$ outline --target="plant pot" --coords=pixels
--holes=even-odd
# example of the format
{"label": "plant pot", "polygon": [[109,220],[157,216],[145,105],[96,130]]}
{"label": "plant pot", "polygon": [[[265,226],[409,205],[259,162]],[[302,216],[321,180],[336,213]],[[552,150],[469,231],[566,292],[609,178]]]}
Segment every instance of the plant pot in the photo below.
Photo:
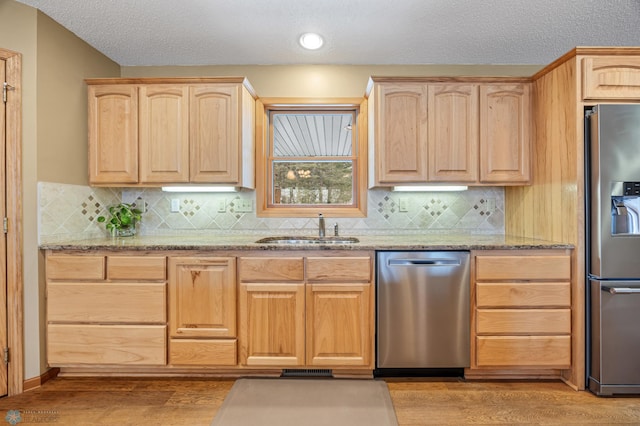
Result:
{"label": "plant pot", "polygon": [[135,236],[136,232],[136,230],[135,225],[131,227],[123,228],[119,228],[115,229],[115,237],[128,237]]}

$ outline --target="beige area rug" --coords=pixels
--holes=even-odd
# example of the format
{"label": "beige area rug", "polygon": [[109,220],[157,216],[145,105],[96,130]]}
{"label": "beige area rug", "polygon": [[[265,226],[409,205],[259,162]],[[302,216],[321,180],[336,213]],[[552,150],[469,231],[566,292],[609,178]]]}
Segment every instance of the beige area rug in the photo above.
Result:
{"label": "beige area rug", "polygon": [[236,381],[213,420],[211,426],[373,426],[397,426],[398,424],[387,386],[384,381],[357,379],[309,379],[305,378],[285,379],[259,379],[240,379]]}

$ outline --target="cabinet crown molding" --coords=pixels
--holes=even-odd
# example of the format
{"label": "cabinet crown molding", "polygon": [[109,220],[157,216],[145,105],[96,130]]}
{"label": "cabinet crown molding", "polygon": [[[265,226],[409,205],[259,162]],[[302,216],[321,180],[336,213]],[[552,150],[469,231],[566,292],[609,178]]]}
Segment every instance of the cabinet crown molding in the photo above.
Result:
{"label": "cabinet crown molding", "polygon": [[432,83],[466,83],[470,84],[477,83],[494,83],[507,84],[528,83],[532,83],[532,77],[496,76],[370,76],[365,93],[365,97],[369,97],[375,83],[414,83],[418,84],[423,83],[427,84]]}
{"label": "cabinet crown molding", "polygon": [[224,77],[164,77],[142,78],[95,78],[85,79],[86,85],[103,85],[107,84],[111,85],[120,84],[205,84],[209,83],[222,84],[224,83],[235,84],[239,83],[245,86],[254,99],[257,99],[257,95],[253,87],[246,77],[238,76],[226,76]]}

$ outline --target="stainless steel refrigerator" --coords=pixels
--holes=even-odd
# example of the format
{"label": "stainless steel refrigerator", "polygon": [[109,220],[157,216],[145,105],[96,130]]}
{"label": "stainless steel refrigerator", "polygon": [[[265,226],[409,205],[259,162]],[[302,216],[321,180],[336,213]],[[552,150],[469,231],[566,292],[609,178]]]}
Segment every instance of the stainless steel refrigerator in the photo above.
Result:
{"label": "stainless steel refrigerator", "polygon": [[587,133],[586,153],[587,181],[587,270],[588,274],[587,305],[588,353],[587,360],[588,388],[597,395],[640,394],[640,105],[616,105],[602,104],[587,112],[585,126]]}

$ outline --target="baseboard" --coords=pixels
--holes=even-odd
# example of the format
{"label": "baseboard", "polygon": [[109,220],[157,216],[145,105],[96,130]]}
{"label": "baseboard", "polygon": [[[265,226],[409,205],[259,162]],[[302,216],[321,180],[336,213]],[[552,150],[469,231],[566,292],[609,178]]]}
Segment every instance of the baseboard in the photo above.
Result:
{"label": "baseboard", "polygon": [[[197,367],[193,368],[187,367],[143,367],[137,366],[133,367],[117,366],[77,366],[71,367],[67,366],[58,368],[58,377],[141,377],[156,378],[179,377],[201,378],[206,377],[212,378],[233,379],[244,377],[280,377],[284,371],[280,368],[265,368],[261,369],[245,368],[205,368]],[[372,370],[360,369],[343,369],[332,369],[333,377],[338,378],[373,378]]]}
{"label": "baseboard", "polygon": [[60,368],[51,368],[41,375],[40,376],[25,380],[23,384],[23,391],[25,392],[29,390],[37,388],[41,386],[48,381],[55,378],[59,374]]}
{"label": "baseboard", "polygon": [[561,374],[560,370],[550,369],[512,369],[508,370],[490,369],[470,369],[466,368],[464,376],[466,380],[492,380],[496,379],[507,380],[561,380]]}

